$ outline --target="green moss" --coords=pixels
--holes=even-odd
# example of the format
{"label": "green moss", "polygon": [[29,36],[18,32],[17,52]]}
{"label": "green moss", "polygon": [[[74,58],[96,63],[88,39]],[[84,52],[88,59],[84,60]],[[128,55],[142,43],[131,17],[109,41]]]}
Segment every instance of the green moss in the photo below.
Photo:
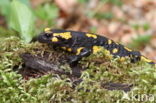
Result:
{"label": "green moss", "polygon": [[129,59],[123,62],[119,62],[118,58],[116,59],[111,59],[110,56],[105,55],[105,51],[101,53],[95,54],[83,59],[80,63],[85,67],[88,67],[88,69],[82,72],[81,77],[83,81],[74,88],[72,88],[72,83],[70,79],[65,76],[60,76],[56,74],[50,74],[43,76],[39,78],[31,79],[27,81],[23,80],[21,75],[11,70],[16,64],[20,65],[21,61],[19,54],[25,52],[30,52],[34,54],[40,52],[38,51],[34,52],[33,49],[42,48],[43,50],[48,48],[43,48],[39,43],[27,44],[14,37],[5,39],[1,39],[0,52],[0,81],[1,79],[0,86],[0,101],[3,103],[13,103],[11,102],[18,103],[46,103],[50,102],[54,103],[59,102],[71,103],[76,102],[81,103],[83,102],[94,103],[98,102],[101,103],[105,102],[110,103],[116,102],[131,103],[132,101],[136,103],[140,101],[136,100],[132,100],[133,98],[129,100],[125,99],[122,99],[124,92],[120,90],[116,90],[112,91],[105,89],[100,85],[103,83],[112,82],[116,83],[133,84],[134,86],[132,90],[127,94],[131,97],[131,94],[144,95],[142,94],[150,95],[154,95],[156,91],[156,87],[155,83],[156,79],[156,69],[150,65],[143,62],[141,62],[134,64],[129,63]]}

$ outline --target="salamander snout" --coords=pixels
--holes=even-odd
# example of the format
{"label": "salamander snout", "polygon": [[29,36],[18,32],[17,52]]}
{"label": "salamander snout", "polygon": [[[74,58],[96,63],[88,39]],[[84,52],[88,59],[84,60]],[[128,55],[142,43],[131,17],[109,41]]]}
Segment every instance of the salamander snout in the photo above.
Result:
{"label": "salamander snout", "polygon": [[42,43],[51,43],[52,34],[45,33],[41,33],[37,38],[38,41]]}

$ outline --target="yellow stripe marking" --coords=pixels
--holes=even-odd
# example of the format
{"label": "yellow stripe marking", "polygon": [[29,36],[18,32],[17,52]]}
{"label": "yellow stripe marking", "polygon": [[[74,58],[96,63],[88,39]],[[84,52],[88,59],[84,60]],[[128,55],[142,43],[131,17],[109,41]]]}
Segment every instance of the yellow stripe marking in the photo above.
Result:
{"label": "yellow stripe marking", "polygon": [[52,42],[58,42],[59,41],[57,37],[53,37],[52,40]]}
{"label": "yellow stripe marking", "polygon": [[149,63],[152,62],[153,62],[153,61],[143,56],[141,56],[141,60],[142,60]]}
{"label": "yellow stripe marking", "polygon": [[51,28],[46,28],[43,30],[47,33],[51,33]]}
{"label": "yellow stripe marking", "polygon": [[76,55],[78,55],[82,52],[80,51],[85,47],[81,47],[77,49],[77,51]]}
{"label": "yellow stripe marking", "polygon": [[132,51],[132,50],[126,47],[123,47],[128,51]]}
{"label": "yellow stripe marking", "polygon": [[91,37],[95,39],[97,38],[97,35],[88,33],[86,35],[87,37]]}
{"label": "yellow stripe marking", "polygon": [[65,32],[61,33],[53,33],[53,36],[59,36],[65,39],[68,39],[72,38],[71,32]]}
{"label": "yellow stripe marking", "polygon": [[112,44],[112,40],[108,40],[108,44]]}

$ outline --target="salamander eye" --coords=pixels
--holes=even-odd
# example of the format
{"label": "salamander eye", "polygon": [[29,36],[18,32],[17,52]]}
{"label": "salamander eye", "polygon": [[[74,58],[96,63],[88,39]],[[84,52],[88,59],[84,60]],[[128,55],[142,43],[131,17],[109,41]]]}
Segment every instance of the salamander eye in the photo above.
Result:
{"label": "salamander eye", "polygon": [[47,33],[44,35],[48,38],[50,38],[52,35],[48,33]]}

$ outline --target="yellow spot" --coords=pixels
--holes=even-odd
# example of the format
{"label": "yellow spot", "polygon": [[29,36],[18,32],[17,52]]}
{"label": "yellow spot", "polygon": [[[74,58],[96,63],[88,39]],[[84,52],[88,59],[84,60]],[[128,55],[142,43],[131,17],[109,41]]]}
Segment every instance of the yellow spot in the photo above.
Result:
{"label": "yellow spot", "polygon": [[60,36],[60,33],[53,33],[53,36]]}
{"label": "yellow spot", "polygon": [[114,58],[113,57],[113,56],[110,52],[110,51],[105,49],[104,52],[106,57],[110,59]]}
{"label": "yellow spot", "polygon": [[97,38],[97,35],[88,33],[86,35],[87,37],[91,37],[95,39]]}
{"label": "yellow spot", "polygon": [[125,60],[125,58],[124,57],[120,57],[120,62],[124,62]]}
{"label": "yellow spot", "polygon": [[80,51],[85,47],[81,47],[77,49],[77,51],[76,55],[78,55],[82,52]]}
{"label": "yellow spot", "polygon": [[96,52],[102,51],[102,47],[100,46],[93,46],[93,53],[98,53]]}
{"label": "yellow spot", "polygon": [[60,47],[64,50],[66,50],[68,48],[64,47]]}
{"label": "yellow spot", "polygon": [[116,42],[117,46],[118,45],[120,44]]}
{"label": "yellow spot", "polygon": [[116,49],[115,47],[112,51],[113,53],[117,53],[118,51],[117,47]]}
{"label": "yellow spot", "polygon": [[57,37],[53,37],[52,40],[52,42],[58,42],[59,41]]}
{"label": "yellow spot", "polygon": [[132,50],[126,47],[123,47],[128,51],[132,51]]}
{"label": "yellow spot", "polygon": [[111,55],[110,51],[109,50],[105,50],[104,53],[107,55]]}
{"label": "yellow spot", "polygon": [[72,36],[70,32],[64,32],[62,33],[53,33],[53,36],[59,36],[65,39],[69,39],[73,37]]}
{"label": "yellow spot", "polygon": [[70,48],[65,47],[61,47],[62,49],[67,51],[70,52],[73,50]]}
{"label": "yellow spot", "polygon": [[44,31],[48,33],[51,33],[51,28],[45,28]]}
{"label": "yellow spot", "polygon": [[73,50],[70,48],[68,48],[67,51],[71,52]]}
{"label": "yellow spot", "polygon": [[143,56],[141,56],[141,60],[142,60],[149,63],[152,62],[153,62],[153,61]]}
{"label": "yellow spot", "polygon": [[111,44],[112,42],[112,40],[108,40],[108,44]]}

